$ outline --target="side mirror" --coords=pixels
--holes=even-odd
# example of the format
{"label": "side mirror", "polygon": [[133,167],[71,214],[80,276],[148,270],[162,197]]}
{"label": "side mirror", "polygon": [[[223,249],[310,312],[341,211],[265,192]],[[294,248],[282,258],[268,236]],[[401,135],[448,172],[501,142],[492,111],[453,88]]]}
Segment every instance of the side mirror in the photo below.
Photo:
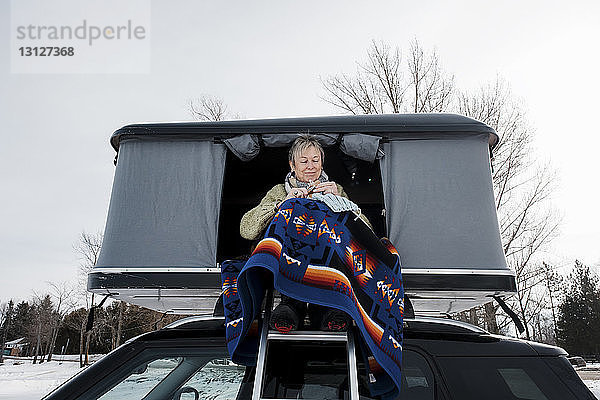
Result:
{"label": "side mirror", "polygon": [[136,374],[137,375],[145,373],[148,367],[148,365],[149,364],[145,363],[136,368],[132,371],[132,374]]}
{"label": "side mirror", "polygon": [[191,400],[190,396],[185,395],[191,392],[194,396],[193,400],[199,400],[199,393],[195,388],[188,386],[184,386],[175,393],[173,397],[173,400],[186,400],[190,399]]}

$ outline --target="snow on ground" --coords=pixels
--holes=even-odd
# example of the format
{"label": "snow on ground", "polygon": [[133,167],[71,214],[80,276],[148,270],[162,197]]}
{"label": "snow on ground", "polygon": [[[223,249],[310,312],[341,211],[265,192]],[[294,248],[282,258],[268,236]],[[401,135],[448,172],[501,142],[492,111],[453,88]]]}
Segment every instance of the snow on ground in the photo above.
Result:
{"label": "snow on ground", "polygon": [[600,380],[591,381],[587,380],[584,380],[584,382],[592,392],[599,400],[600,398]]}
{"label": "snow on ground", "polygon": [[578,374],[586,385],[599,400],[600,398],[600,363],[587,363],[586,367],[578,368],[577,371]]}
{"label": "snow on ground", "polygon": [[[4,364],[0,364],[0,400],[38,400],[80,371],[78,359],[78,356],[55,356],[53,361],[40,364],[32,364],[32,358],[5,358]],[[98,358],[97,356],[91,359]]]}
{"label": "snow on ground", "polygon": [[[0,400],[38,400],[83,369],[79,368],[78,355],[74,356],[55,356],[55,361],[38,364],[32,364],[31,358],[5,358],[5,363],[0,365]],[[588,364],[587,368],[578,371],[584,382],[596,397],[600,400],[600,364]],[[92,361],[97,360],[101,355],[91,356]]]}
{"label": "snow on ground", "polygon": [[68,379],[80,370],[78,362],[65,362],[53,361],[40,364],[32,364],[30,360],[5,360],[4,365],[0,365],[0,400],[12,400],[39,399],[50,391],[55,388]]}

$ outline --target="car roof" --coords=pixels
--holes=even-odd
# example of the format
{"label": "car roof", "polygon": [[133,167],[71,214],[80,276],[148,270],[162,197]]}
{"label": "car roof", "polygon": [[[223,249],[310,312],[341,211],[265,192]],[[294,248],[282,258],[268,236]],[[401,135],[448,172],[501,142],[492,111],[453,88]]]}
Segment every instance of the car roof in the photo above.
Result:
{"label": "car roof", "polygon": [[[465,334],[483,334],[490,335],[487,331],[473,325],[460,321],[448,319],[429,317],[414,317],[416,318],[404,319],[404,329],[416,332],[425,332]],[[223,317],[206,316],[190,316],[176,321],[164,327],[161,331],[167,331],[175,329],[207,329],[218,330],[218,327],[223,325],[224,321]]]}
{"label": "car roof", "polygon": [[[465,322],[445,318],[427,317],[404,318],[404,326],[403,330],[406,344],[423,348],[432,355],[445,356],[552,356],[568,354],[562,349],[551,345],[505,336],[491,334],[485,330]],[[224,317],[200,316],[193,316],[176,321],[159,331],[153,332],[153,336],[143,336],[142,339],[172,337],[174,332],[190,331],[224,335]],[[449,341],[453,342],[453,346],[448,346]],[[472,345],[479,342],[478,346]]]}
{"label": "car roof", "polygon": [[[459,357],[466,359],[477,357],[530,357],[567,355],[565,351],[557,347],[491,334],[482,329],[466,323],[448,319],[418,317],[404,320],[404,350],[427,353],[442,362],[449,357]],[[74,399],[90,388],[89,383],[90,379],[97,381],[104,379],[122,363],[131,359],[147,349],[178,349],[178,351],[191,352],[209,348],[217,349],[226,355],[224,318],[204,315],[185,318],[177,321],[159,330],[143,334],[128,341],[86,369],[81,371],[77,376],[48,394],[46,398],[65,398]]]}

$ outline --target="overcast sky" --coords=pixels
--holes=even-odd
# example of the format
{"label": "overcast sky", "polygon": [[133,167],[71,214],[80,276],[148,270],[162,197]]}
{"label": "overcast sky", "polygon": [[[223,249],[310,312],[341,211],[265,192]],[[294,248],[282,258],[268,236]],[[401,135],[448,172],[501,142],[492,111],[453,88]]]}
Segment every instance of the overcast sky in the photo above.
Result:
{"label": "overcast sky", "polygon": [[[76,280],[78,260],[72,247],[81,231],[95,232],[103,230],[114,171],[114,153],[107,140],[116,128],[131,122],[188,120],[187,101],[204,93],[223,97],[231,110],[249,118],[327,114],[339,112],[321,100],[320,76],[355,70],[355,61],[363,58],[371,40],[382,40],[407,50],[411,40],[417,38],[426,49],[436,49],[446,71],[454,75],[458,87],[471,90],[502,76],[521,100],[535,133],[535,157],[550,162],[559,175],[552,204],[563,217],[560,236],[553,242],[547,257],[559,265],[569,265],[576,257],[591,265],[600,265],[600,213],[598,205],[598,95],[600,91],[598,40],[600,33],[600,1],[506,1],[502,2],[458,1],[401,2],[397,1],[251,1],[154,1],[120,10],[112,3],[96,2],[94,10],[71,10],[67,1],[43,1],[52,8],[36,18],[54,13],[67,21],[71,11],[76,19],[85,11],[89,21],[106,24],[119,22],[129,15],[133,21],[148,19],[149,57],[138,56],[135,60],[113,56],[94,61],[103,71],[126,70],[131,60],[142,73],[11,73],[11,58],[19,57],[11,46],[11,2],[0,1],[0,115],[2,138],[0,147],[0,300],[30,298],[32,290],[44,291],[47,281]],[[34,18],[42,1],[28,1],[27,8],[18,11]]]}

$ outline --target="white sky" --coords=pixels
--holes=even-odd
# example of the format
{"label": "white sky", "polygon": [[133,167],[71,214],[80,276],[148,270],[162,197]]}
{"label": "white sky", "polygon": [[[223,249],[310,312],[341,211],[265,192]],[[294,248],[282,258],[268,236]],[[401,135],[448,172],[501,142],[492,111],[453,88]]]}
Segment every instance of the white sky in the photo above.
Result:
{"label": "white sky", "polygon": [[355,60],[363,58],[371,39],[382,40],[407,50],[410,40],[417,37],[426,49],[436,47],[446,71],[455,75],[457,87],[476,88],[501,76],[511,85],[514,94],[522,99],[530,122],[536,131],[535,145],[537,157],[551,162],[559,177],[553,203],[563,217],[560,235],[549,250],[549,260],[565,266],[578,258],[590,265],[600,265],[600,213],[598,209],[598,151],[594,148],[599,132],[595,124],[600,90],[598,43],[600,36],[600,1],[508,1],[500,2],[462,1],[401,2],[395,1],[360,2],[356,1],[178,1],[151,1],[151,53],[150,74],[10,74],[10,2],[0,1],[0,120],[2,124],[0,150],[0,300],[29,298],[32,290],[43,291],[47,281],[75,280],[78,262],[72,247],[82,230],[93,232],[103,230],[114,170],[108,138],[115,129],[134,121],[189,120],[186,102],[206,92],[224,98],[232,111],[249,118],[323,114],[338,112],[319,98],[321,91],[319,76],[355,70]]}

